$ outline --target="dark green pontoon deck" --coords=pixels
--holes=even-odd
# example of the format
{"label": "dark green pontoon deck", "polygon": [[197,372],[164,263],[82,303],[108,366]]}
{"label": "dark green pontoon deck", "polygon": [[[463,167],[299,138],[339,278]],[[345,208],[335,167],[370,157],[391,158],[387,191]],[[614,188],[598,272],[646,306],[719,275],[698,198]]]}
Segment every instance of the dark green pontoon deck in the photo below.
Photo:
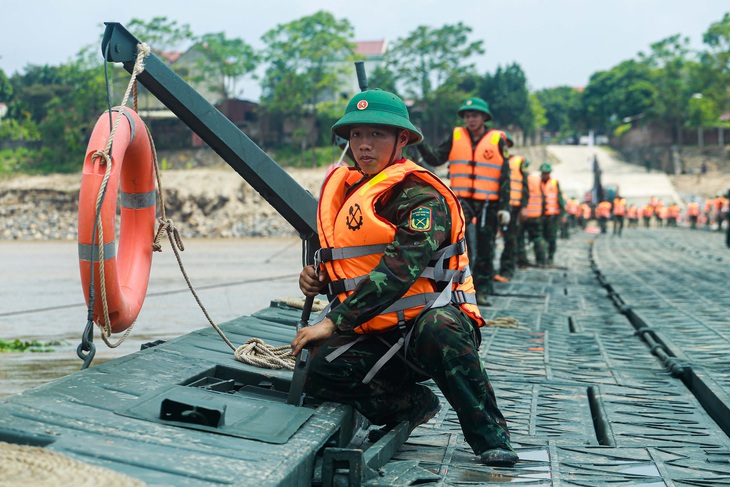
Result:
{"label": "dark green pontoon deck", "polygon": [[[107,467],[155,485],[239,484],[244,485],[317,485],[329,481],[354,480],[367,461],[385,455],[378,477],[363,478],[362,485],[500,485],[508,481],[529,485],[728,485],[730,481],[729,396],[730,296],[726,287],[730,258],[719,234],[667,229],[625,231],[622,239],[577,234],[560,242],[556,263],[563,268],[522,270],[510,284],[498,284],[493,308],[484,308],[486,317],[516,316],[524,329],[485,328],[481,351],[521,460],[514,469],[482,467],[464,442],[455,413],[447,404],[435,418],[417,429],[387,462],[387,447],[358,457],[357,452],[371,447],[348,407],[327,403],[299,408],[284,404],[292,372],[262,370],[235,361],[231,351],[212,329],[205,329],[0,401],[0,440],[44,446],[87,463]],[[226,333],[236,344],[257,336],[274,345],[290,342],[300,310],[274,306],[223,325]],[[214,420],[223,409],[229,431],[156,419],[163,398],[199,406],[198,412]],[[329,470],[321,467],[327,455]]]}

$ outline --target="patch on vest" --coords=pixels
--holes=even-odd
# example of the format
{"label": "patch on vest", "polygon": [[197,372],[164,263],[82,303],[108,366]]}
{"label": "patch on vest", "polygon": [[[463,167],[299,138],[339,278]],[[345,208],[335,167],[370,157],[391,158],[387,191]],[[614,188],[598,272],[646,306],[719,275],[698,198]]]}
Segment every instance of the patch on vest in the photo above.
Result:
{"label": "patch on vest", "polygon": [[483,156],[487,161],[491,160],[494,158],[495,154],[494,150],[490,148],[486,148],[484,151]]}
{"label": "patch on vest", "polygon": [[347,227],[351,230],[355,231],[361,228],[363,224],[363,217],[360,205],[356,204],[348,209],[349,216],[346,217],[346,221]]}
{"label": "patch on vest", "polygon": [[431,209],[426,207],[421,206],[411,211],[409,219],[409,229],[417,231],[429,231],[431,228]]}

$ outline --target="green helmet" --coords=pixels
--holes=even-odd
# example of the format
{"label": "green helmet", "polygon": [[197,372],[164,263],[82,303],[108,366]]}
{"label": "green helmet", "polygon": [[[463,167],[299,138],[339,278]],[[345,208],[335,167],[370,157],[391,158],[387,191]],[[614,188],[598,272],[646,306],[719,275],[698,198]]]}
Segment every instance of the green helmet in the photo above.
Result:
{"label": "green helmet", "polygon": [[524,169],[528,168],[530,166],[530,162],[528,159],[524,158],[523,159],[523,163],[522,161],[521,167]]}
{"label": "green helmet", "polygon": [[486,101],[480,98],[476,97],[466,98],[457,112],[458,116],[463,118],[465,111],[474,111],[481,112],[486,114],[486,120],[492,120],[492,115],[489,109]]}
{"label": "green helmet", "polygon": [[357,94],[348,102],[345,112],[341,119],[332,126],[332,132],[341,138],[349,140],[350,134],[350,126],[361,124],[390,126],[406,130],[410,133],[407,145],[414,145],[422,142],[423,136],[419,130],[411,123],[406,105],[399,97],[392,93],[378,89],[374,89]]}
{"label": "green helmet", "polygon": [[547,162],[543,162],[545,163],[542,163],[539,169],[540,169],[540,172],[544,173],[548,173],[552,171],[551,165]]}

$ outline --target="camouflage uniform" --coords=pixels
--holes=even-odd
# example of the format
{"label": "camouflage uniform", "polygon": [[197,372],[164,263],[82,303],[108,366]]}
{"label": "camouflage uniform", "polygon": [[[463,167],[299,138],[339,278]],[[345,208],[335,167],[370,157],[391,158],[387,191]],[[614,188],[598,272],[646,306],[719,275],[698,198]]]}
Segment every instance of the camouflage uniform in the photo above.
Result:
{"label": "camouflage uniform", "polygon": [[[466,440],[477,454],[501,445],[509,438],[505,420],[498,408],[492,387],[477,352],[479,332],[469,318],[459,309],[453,306],[429,310],[406,324],[406,330],[412,329],[412,334],[400,355],[389,360],[368,384],[361,383],[363,378],[403,332],[396,327],[357,343],[332,361],[325,360],[329,353],[359,336],[351,330],[377,315],[401,297],[415,281],[427,265],[433,252],[441,246],[447,244],[451,229],[450,212],[447,204],[435,188],[414,177],[407,177],[399,187],[393,189],[391,199],[376,208],[377,214],[397,225],[394,240],[386,249],[380,262],[346,299],[326,315],[336,324],[337,331],[326,344],[314,350],[306,390],[314,397],[352,405],[374,424],[392,426],[403,420],[417,421],[420,414],[436,406],[435,394],[419,382],[432,378],[458,415]],[[411,230],[408,220],[411,210],[425,206],[432,212],[432,224],[428,231]],[[410,364],[403,362],[403,353]]]}
{"label": "camouflage uniform", "polygon": [[529,218],[524,221],[522,225],[522,235],[518,238],[522,241],[522,245],[518,254],[518,263],[524,265],[528,264],[527,251],[524,242],[526,236],[533,245],[537,265],[542,265],[546,264],[545,247],[545,242],[543,239],[543,217],[538,218]]}
{"label": "camouflage uniform", "polygon": [[500,257],[500,275],[509,278],[514,276],[515,269],[518,263],[522,265],[527,263],[526,251],[524,243],[523,228],[523,223],[520,217],[521,210],[526,207],[529,196],[529,191],[526,179],[527,175],[523,171],[523,189],[519,206],[512,206],[510,213],[510,221],[507,231],[503,234],[504,246],[503,251]]}
{"label": "camouflage uniform", "polygon": [[[467,244],[470,250],[470,256],[476,256],[471,262],[474,283],[478,295],[493,294],[493,280],[495,273],[494,265],[496,240],[498,226],[497,212],[501,210],[509,211],[510,175],[510,169],[508,161],[508,152],[503,138],[499,145],[504,160],[499,179],[499,200],[489,202],[467,198],[459,198],[468,224],[474,223],[476,227],[476,232],[467,231]],[[435,152],[423,144],[417,146],[425,162],[431,166],[439,166],[448,162],[453,143],[453,132],[440,143]],[[481,138],[472,139],[472,147],[476,148]],[[483,138],[490,130],[486,129]]]}

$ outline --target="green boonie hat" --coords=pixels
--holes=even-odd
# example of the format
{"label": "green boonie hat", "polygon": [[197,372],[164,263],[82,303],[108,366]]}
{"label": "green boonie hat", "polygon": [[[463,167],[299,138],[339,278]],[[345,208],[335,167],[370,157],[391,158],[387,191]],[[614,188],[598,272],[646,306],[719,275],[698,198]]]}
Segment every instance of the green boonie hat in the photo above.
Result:
{"label": "green boonie hat", "polygon": [[526,168],[530,166],[530,161],[528,159],[524,158],[523,159],[522,165],[521,163],[522,168]]}
{"label": "green boonie hat", "polygon": [[492,115],[489,109],[486,101],[480,98],[476,97],[466,98],[457,112],[458,116],[463,118],[464,111],[474,111],[481,112],[487,115],[487,120],[492,120]]}
{"label": "green boonie hat", "polygon": [[539,169],[540,169],[540,171],[544,173],[551,172],[551,166],[549,163],[545,162],[543,163],[542,163]]}
{"label": "green boonie hat", "polygon": [[344,115],[332,127],[332,132],[339,137],[349,140],[350,135],[349,131],[351,125],[366,124],[389,126],[409,130],[409,140],[407,145],[414,145],[420,143],[423,139],[422,133],[411,123],[406,105],[399,97],[392,93],[378,89],[374,89],[357,94],[348,102]]}

